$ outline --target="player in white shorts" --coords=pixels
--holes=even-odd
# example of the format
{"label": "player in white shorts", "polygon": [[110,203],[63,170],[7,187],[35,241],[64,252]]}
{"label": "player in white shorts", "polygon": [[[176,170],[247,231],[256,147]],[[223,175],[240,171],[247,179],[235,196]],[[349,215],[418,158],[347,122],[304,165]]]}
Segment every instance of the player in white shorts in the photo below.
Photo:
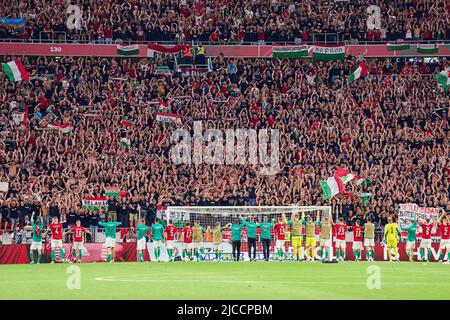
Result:
{"label": "player in white shorts", "polygon": [[34,251],[37,251],[38,255],[37,262],[39,265],[40,261],[42,253],[42,231],[44,227],[44,223],[41,215],[39,218],[39,225],[35,224],[34,219],[34,213],[33,211],[30,222],[32,227],[32,244],[31,244],[29,256],[30,256],[30,264],[34,264]]}
{"label": "player in white shorts", "polygon": [[147,248],[147,243],[146,239],[147,233],[150,229],[150,227],[146,226],[145,223],[145,219],[141,219],[139,224],[137,228],[137,249],[139,256],[139,258],[140,262],[144,262],[144,255],[145,251]]}
{"label": "player in white shorts", "polygon": [[336,256],[337,260],[345,261],[346,251],[346,236],[347,226],[345,223],[343,217],[339,218],[339,223],[335,224],[336,236],[335,244],[336,248]]}
{"label": "player in white shorts", "polygon": [[439,261],[443,261],[444,259],[444,252],[448,253],[447,254],[447,261],[443,262],[446,264],[450,264],[450,225],[448,219],[445,212],[443,212],[443,213],[439,218],[438,222],[441,236],[439,252]]}
{"label": "player in white shorts", "polygon": [[82,252],[84,245],[84,234],[87,233],[91,235],[93,234],[88,230],[81,226],[81,222],[82,221],[78,220],[76,222],[76,226],[72,228],[73,229],[68,232],[64,233],[64,235],[66,234],[73,233],[74,235],[73,239],[72,252],[73,262],[76,262],[78,256],[78,262],[81,263],[82,253]]}
{"label": "player in white shorts", "polygon": [[364,246],[366,250],[366,260],[369,261],[374,261],[374,254],[375,240],[374,242],[375,234],[375,226],[372,221],[371,218],[367,218],[366,222],[364,225]]}

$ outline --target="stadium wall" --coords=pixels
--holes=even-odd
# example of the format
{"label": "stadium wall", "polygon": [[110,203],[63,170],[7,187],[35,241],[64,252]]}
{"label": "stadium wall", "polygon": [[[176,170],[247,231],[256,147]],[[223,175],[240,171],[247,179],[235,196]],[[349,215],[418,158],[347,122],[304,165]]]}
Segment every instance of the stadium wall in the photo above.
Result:
{"label": "stadium wall", "polygon": [[[117,45],[89,44],[64,44],[22,43],[0,43],[0,55],[32,55],[47,56],[86,56],[109,57],[125,57],[117,52]],[[347,45],[345,50],[347,55],[357,55],[362,54],[366,57],[409,57],[432,56],[436,57],[441,56],[450,56],[450,44],[439,44],[439,53],[431,54],[422,54],[417,52],[417,47],[412,44],[410,49],[399,51],[388,51],[387,45],[382,44],[377,45]],[[220,54],[231,57],[268,58],[272,58],[272,45],[205,45],[206,52],[206,56],[216,57]],[[125,56],[140,58],[147,57],[148,46],[146,45],[139,45],[139,53],[135,55]],[[312,51],[310,50],[307,57],[312,57]]]}
{"label": "stadium wall", "polygon": [[[0,245],[0,264],[26,264],[30,263],[29,254],[30,245],[18,245],[10,244],[8,245]],[[104,262],[106,257],[106,248],[104,248],[102,243],[86,243],[83,252],[82,262]],[[128,243],[116,243],[116,249],[115,260],[123,262],[135,262],[137,259],[136,242]],[[375,261],[388,261],[387,249],[379,243],[375,244]],[[41,263],[47,263],[51,261],[50,255],[51,251],[50,244],[44,244],[42,254]],[[223,257],[225,261],[232,261],[231,244],[226,241],[223,245]],[[64,244],[65,260],[70,261],[73,259],[72,254],[72,244]],[[432,243],[432,252],[431,261],[438,261],[439,257],[438,251],[439,249],[439,243]],[[400,261],[408,261],[405,248],[405,243],[403,242],[399,244]],[[145,260],[150,261],[154,258],[153,247],[150,241],[148,247],[145,253]],[[352,242],[347,242],[346,253],[346,260],[354,260],[352,246]],[[246,242],[242,242],[241,253],[241,259],[248,261],[247,245]],[[293,260],[292,247],[286,246],[285,260]],[[168,260],[167,252],[163,243],[160,258],[163,262]],[[257,260],[263,260],[262,253],[261,243],[258,242],[257,253]],[[214,253],[206,250],[205,261],[211,261],[214,259]],[[177,251],[181,253],[181,242],[175,245]],[[315,258],[319,260],[319,248],[316,248],[315,254]],[[274,248],[276,243],[271,243],[271,253],[275,253]],[[55,254],[58,261],[60,259],[58,249]],[[362,256],[365,261],[365,251]],[[208,244],[204,244],[207,250]]]}
{"label": "stadium wall", "polygon": [[[15,245],[11,244],[9,245],[0,245],[0,264],[26,264],[30,263],[29,253],[30,249],[30,245],[22,244]],[[84,246],[82,262],[101,262],[106,261],[106,249],[102,243],[86,243]],[[129,243],[116,243],[115,261],[125,262],[136,261],[137,255],[136,242],[131,242]],[[51,248],[50,244],[43,244],[42,249],[42,254],[41,263],[47,263],[51,261]],[[72,243],[63,244],[64,250],[64,261],[73,261],[72,250]],[[60,258],[59,250],[55,250],[55,257],[58,262]],[[145,260],[148,261],[150,257],[146,251]]]}

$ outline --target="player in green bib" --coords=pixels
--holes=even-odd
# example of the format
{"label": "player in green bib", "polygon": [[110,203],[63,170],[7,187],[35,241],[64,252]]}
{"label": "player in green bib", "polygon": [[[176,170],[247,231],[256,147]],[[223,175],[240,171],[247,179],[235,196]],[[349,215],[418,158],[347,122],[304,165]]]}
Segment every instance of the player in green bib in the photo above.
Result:
{"label": "player in green bib", "polygon": [[263,247],[263,253],[264,259],[265,261],[269,261],[270,242],[271,234],[271,230],[274,226],[274,221],[270,222],[268,216],[264,216],[263,221],[263,222],[258,224],[258,228],[260,228],[261,232],[260,236]]}
{"label": "player in green bib", "polygon": [[121,226],[121,222],[113,222],[112,220],[112,216],[108,216],[108,222],[99,222],[99,225],[105,228],[105,235],[106,237],[105,242],[105,246],[107,249],[107,261],[112,262],[114,262],[115,250],[116,229],[120,224]]}
{"label": "player in green bib", "polygon": [[29,258],[30,256],[30,264],[34,264],[34,251],[37,251],[38,256],[37,259],[37,264],[40,264],[40,261],[42,253],[42,231],[44,227],[44,224],[42,216],[39,217],[39,224],[37,225],[35,224],[34,217],[34,212],[33,212],[30,220],[32,228],[32,243],[30,249]]}
{"label": "player in green bib", "polygon": [[139,254],[139,256],[140,262],[144,262],[144,254],[147,245],[146,238],[148,230],[150,230],[150,227],[146,226],[145,223],[145,219],[141,219],[140,223],[137,228],[137,250]]}
{"label": "player in green bib", "polygon": [[234,261],[239,261],[240,259],[241,239],[241,232],[244,226],[245,225],[241,224],[239,219],[236,219],[234,224],[229,228],[231,230],[232,236],[232,252]]}
{"label": "player in green bib", "polygon": [[165,227],[160,223],[160,219],[159,218],[155,218],[155,222],[151,227],[152,238],[154,251],[155,258],[158,263],[159,259],[161,250],[161,243],[163,239],[163,233],[165,229]]}
{"label": "player in green bib", "polygon": [[402,230],[407,232],[406,247],[406,251],[410,261],[412,262],[414,259],[414,253],[416,241],[416,232],[418,225],[417,217],[417,213],[416,212],[415,219],[412,225],[408,226],[404,226],[400,223],[400,227]]}
{"label": "player in green bib", "polygon": [[[254,220],[253,216],[250,216],[248,221],[241,217],[240,218],[241,223],[245,226],[247,230],[248,248],[248,252],[249,260],[252,261],[256,261],[256,230],[258,226],[258,225]],[[252,256],[252,252],[253,250],[253,254]]]}

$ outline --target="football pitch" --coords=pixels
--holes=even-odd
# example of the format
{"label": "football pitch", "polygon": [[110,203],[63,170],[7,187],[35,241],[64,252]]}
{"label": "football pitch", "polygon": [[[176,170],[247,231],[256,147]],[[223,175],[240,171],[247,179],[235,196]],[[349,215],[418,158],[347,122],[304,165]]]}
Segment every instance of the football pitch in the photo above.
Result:
{"label": "football pitch", "polygon": [[211,299],[215,300],[228,299],[253,299],[264,300],[289,299],[450,299],[450,266],[439,263],[377,262],[342,262],[337,264],[282,262],[161,262],[159,263],[112,263],[13,265],[0,265],[0,299],[177,299]]}

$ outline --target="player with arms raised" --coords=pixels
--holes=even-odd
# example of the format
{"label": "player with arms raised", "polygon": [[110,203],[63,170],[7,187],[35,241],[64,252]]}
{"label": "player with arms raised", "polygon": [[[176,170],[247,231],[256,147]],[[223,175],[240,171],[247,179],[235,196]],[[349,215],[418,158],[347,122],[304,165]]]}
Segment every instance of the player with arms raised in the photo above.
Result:
{"label": "player with arms raised", "polygon": [[206,228],[205,230],[200,224],[200,221],[198,220],[194,222],[194,227],[192,228],[193,234],[192,240],[193,242],[194,254],[196,258],[197,261],[203,260],[204,258],[203,239],[204,241],[204,232],[206,232]]}
{"label": "player with arms raised", "polygon": [[115,250],[116,229],[120,224],[121,226],[121,222],[113,222],[112,220],[112,216],[108,216],[108,221],[106,222],[99,222],[99,225],[105,228],[105,246],[107,249],[107,261],[112,262],[114,262]]}
{"label": "player with arms raised", "polygon": [[283,261],[285,242],[285,233],[287,228],[286,223],[287,222],[285,214],[283,213],[281,217],[279,217],[277,222],[274,227],[275,230],[276,242],[277,257],[279,261]]}
{"label": "player with arms raised", "polygon": [[388,222],[385,226],[385,230],[383,239],[385,242],[388,250],[388,254],[389,260],[391,263],[393,261],[392,252],[393,249],[396,259],[398,256],[398,242],[401,236],[401,234],[399,228],[397,224],[393,222],[393,220],[392,216],[388,216]]}
{"label": "player with arms raised", "polygon": [[176,235],[178,231],[177,227],[173,225],[173,220],[169,218],[168,224],[165,229],[164,233],[164,237],[166,242],[166,247],[170,263],[171,262],[173,261],[173,255],[174,243]]}
{"label": "player with arms raised", "polygon": [[32,243],[30,249],[29,258],[30,256],[30,264],[34,264],[34,251],[37,251],[38,256],[37,257],[37,264],[40,264],[40,260],[42,255],[42,231],[44,227],[44,224],[42,216],[39,216],[39,224],[36,224],[34,220],[34,213],[33,211],[30,221],[32,229]]}
{"label": "player with arms raised", "polygon": [[340,222],[335,225],[336,235],[336,259],[342,261],[344,261],[346,256],[346,236],[347,226],[342,217],[338,219],[340,220],[338,221]]}
{"label": "player with arms raised", "polygon": [[87,233],[91,235],[93,234],[88,230],[81,226],[81,222],[82,221],[78,220],[76,222],[76,226],[75,226],[68,232],[64,234],[68,234],[72,233],[74,235],[73,239],[72,252],[73,262],[76,263],[77,261],[77,256],[78,258],[78,263],[81,263],[83,246],[84,242],[84,234]]}
{"label": "player with arms raised", "polygon": [[274,225],[273,221],[269,223],[269,219],[267,215],[266,214],[263,218],[263,222],[258,224],[258,228],[260,228],[261,232],[260,236],[263,247],[263,251],[264,261],[269,261],[270,245],[271,229]]}
{"label": "player with arms raised", "polygon": [[[422,229],[422,238],[419,249],[419,260],[425,260],[428,262],[430,258],[431,254],[431,238],[432,230],[434,226],[434,221],[432,217],[427,217],[424,221],[420,222],[419,225]],[[423,256],[421,250],[421,249],[423,249]]]}
{"label": "player with arms raised", "polygon": [[63,230],[62,224],[58,222],[58,217],[53,217],[52,222],[49,226],[46,232],[46,235],[50,230],[51,234],[51,263],[55,263],[55,250],[59,249],[61,262],[64,262],[64,253],[63,246],[62,242]]}
{"label": "player with arms raised", "polygon": [[412,225],[408,226],[404,226],[400,224],[401,231],[402,230],[407,232],[406,247],[406,251],[410,262],[413,262],[414,258],[414,253],[416,241],[416,232],[418,224],[417,221],[417,214],[416,212],[415,219]]}
{"label": "player with arms raised", "polygon": [[212,240],[213,248],[215,255],[215,260],[217,261],[221,260],[222,256],[223,249],[222,247],[223,237],[223,233],[222,235],[223,230],[228,229],[231,225],[231,223],[230,223],[223,227],[222,228],[220,222],[216,222],[215,226],[212,230]]}
{"label": "player with arms raised", "polygon": [[161,249],[161,243],[163,238],[164,226],[160,223],[160,219],[159,218],[155,218],[155,222],[154,223],[151,227],[151,231],[153,244],[154,253],[156,261],[158,262],[161,260],[159,260]]}
{"label": "player with arms raised", "polygon": [[307,261],[314,261],[315,249],[317,244],[316,237],[316,228],[319,224],[319,212],[317,212],[316,219],[314,222],[313,218],[309,215],[307,219],[305,226],[306,242],[305,247],[306,245],[306,251]]}
{"label": "player with arms raised", "polygon": [[351,227],[351,228],[353,232],[353,243],[352,247],[355,259],[355,261],[359,261],[361,259],[362,249],[363,249],[362,242],[363,231],[364,229],[360,224],[360,220],[356,220],[355,224],[356,225]]}
{"label": "player with arms raised", "polygon": [[370,218],[366,218],[368,219],[364,225],[364,246],[366,249],[366,257],[367,261],[374,261],[375,233],[375,226]]}
{"label": "player with arms raised", "polygon": [[321,227],[320,240],[320,256],[322,261],[324,261],[328,258],[329,254],[329,249],[331,245],[331,229],[333,225],[333,221],[332,220],[328,221],[328,217],[324,216],[320,222],[319,223],[320,229]]}
{"label": "player with arms raised", "polygon": [[[193,230],[191,226],[190,227],[190,222],[186,222],[186,224],[182,231],[181,235],[183,240],[183,246],[182,257],[184,261],[190,261],[191,261],[192,253],[192,242]],[[187,256],[187,260],[186,259]]]}
{"label": "player with arms raised", "polygon": [[307,223],[304,219],[306,213],[302,212],[302,215],[300,219],[298,213],[292,213],[291,218],[291,219],[288,223],[288,225],[292,227],[292,233],[291,242],[293,249],[294,259],[298,260],[296,261],[301,261],[302,253],[302,248],[303,228],[303,224]]}
{"label": "player with arms raised", "polygon": [[137,227],[137,249],[139,256],[139,258],[140,262],[144,262],[145,258],[145,251],[147,248],[147,244],[146,237],[148,232],[151,228],[145,225],[145,219],[140,219],[140,223]]}
{"label": "player with arms raised", "polygon": [[256,261],[256,247],[257,249],[256,243],[257,239],[256,230],[258,226],[258,224],[254,221],[254,217],[250,216],[247,222],[243,217],[240,217],[241,223],[245,226],[247,230],[248,248],[248,252],[249,260],[252,261]]}
{"label": "player with arms raised", "polygon": [[448,217],[445,212],[439,217],[439,218],[438,222],[441,236],[439,252],[440,256],[439,261],[443,261],[444,259],[444,253],[446,250],[447,256],[447,261],[443,263],[446,264],[450,264],[450,226]]}

